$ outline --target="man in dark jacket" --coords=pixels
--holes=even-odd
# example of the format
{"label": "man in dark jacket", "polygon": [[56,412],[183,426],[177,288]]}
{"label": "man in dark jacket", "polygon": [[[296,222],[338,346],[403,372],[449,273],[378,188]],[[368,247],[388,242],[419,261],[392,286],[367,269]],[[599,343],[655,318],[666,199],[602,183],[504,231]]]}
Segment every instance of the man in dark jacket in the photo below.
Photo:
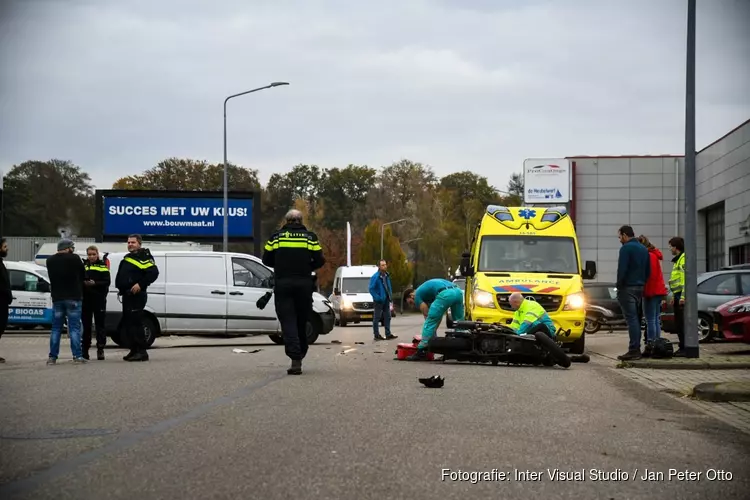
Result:
{"label": "man in dark jacket", "polygon": [[57,245],[57,253],[49,257],[46,262],[47,271],[50,279],[51,292],[54,314],[50,337],[50,350],[47,365],[55,365],[58,358],[63,325],[66,318],[68,323],[68,334],[70,341],[71,349],[75,363],[86,363],[87,361],[82,355],[81,332],[81,321],[83,290],[83,284],[85,277],[85,269],[80,257],[76,255],[73,241],[64,238]]}
{"label": "man in dark jacket", "polygon": [[385,260],[380,260],[378,266],[378,271],[371,277],[369,285],[369,292],[373,299],[374,305],[374,314],[373,321],[374,339],[377,341],[384,340],[379,331],[379,324],[382,316],[386,333],[385,340],[390,340],[398,338],[391,333],[390,324],[391,316],[390,305],[392,302],[392,285],[389,273],[387,271],[387,264]]}
{"label": "man in dark jacket", "polygon": [[[8,271],[4,263],[4,258],[6,258],[8,253],[7,243],[5,238],[0,238],[0,338],[1,338],[7,326],[9,314],[9,308],[12,301],[13,300]],[[0,363],[4,363],[5,359],[0,356]]]}
{"label": "man in dark jacket", "polygon": [[123,359],[127,361],[148,361],[147,344],[145,335],[143,315],[147,300],[147,288],[159,277],[159,270],[149,250],[142,248],[142,239],[140,235],[130,235],[127,242],[129,252],[120,263],[115,280],[115,286],[118,290],[118,294],[122,297],[122,309],[123,313],[121,326],[130,347],[130,351]]}
{"label": "man in dark jacket", "polygon": [[642,357],[641,350],[641,331],[639,310],[642,302],[643,292],[650,270],[650,261],[648,251],[635,237],[632,227],[626,225],[620,228],[618,234],[622,246],[619,252],[616,288],[617,286],[617,297],[628,325],[629,339],[629,348],[627,353],[617,357],[621,360],[639,359]]}
{"label": "man in dark jacket", "polygon": [[302,213],[297,210],[290,210],[285,216],[286,224],[274,233],[265,245],[262,261],[266,266],[274,268],[274,283],[275,309],[282,328],[286,355],[292,360],[291,367],[287,370],[288,374],[298,375],[302,373],[302,362],[308,350],[306,327],[312,307],[313,282],[312,273],[326,263],[317,235],[309,230],[302,224]]}
{"label": "man in dark jacket", "polygon": [[104,346],[106,345],[105,318],[107,296],[111,282],[110,270],[100,257],[98,249],[94,244],[87,248],[87,258],[85,262],[85,275],[82,311],[83,333],[82,345],[83,357],[88,360],[92,339],[92,315],[96,330],[97,360],[104,360]]}

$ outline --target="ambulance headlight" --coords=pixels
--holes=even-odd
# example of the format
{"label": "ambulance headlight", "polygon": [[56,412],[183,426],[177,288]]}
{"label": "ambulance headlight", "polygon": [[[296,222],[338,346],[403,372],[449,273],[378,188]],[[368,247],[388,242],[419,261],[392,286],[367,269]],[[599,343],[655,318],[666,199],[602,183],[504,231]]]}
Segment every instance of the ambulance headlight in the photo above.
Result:
{"label": "ambulance headlight", "polygon": [[579,310],[585,308],[585,298],[582,292],[579,292],[568,295],[565,302],[564,310]]}
{"label": "ambulance headlight", "polygon": [[475,290],[472,295],[474,306],[484,308],[495,308],[494,298],[491,293],[483,290]]}

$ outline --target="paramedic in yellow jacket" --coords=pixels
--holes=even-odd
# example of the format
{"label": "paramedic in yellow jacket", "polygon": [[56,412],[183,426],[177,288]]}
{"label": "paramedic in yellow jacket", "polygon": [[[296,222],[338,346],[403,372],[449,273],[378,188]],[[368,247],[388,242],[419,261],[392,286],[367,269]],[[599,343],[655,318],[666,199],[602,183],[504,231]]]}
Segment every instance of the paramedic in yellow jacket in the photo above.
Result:
{"label": "paramedic in yellow jacket", "polygon": [[673,356],[678,357],[685,357],[684,332],[684,308],[685,264],[684,241],[682,237],[672,237],[669,242],[670,251],[674,257],[671,261],[674,263],[669,280],[669,288],[673,295],[673,305],[675,328],[676,328],[679,341],[679,345],[678,349]]}
{"label": "paramedic in yellow jacket", "polygon": [[515,313],[510,327],[520,335],[531,334],[541,331],[554,338],[557,329],[550,317],[542,306],[538,302],[524,298],[522,294],[518,292],[513,292],[509,298],[509,302]]}

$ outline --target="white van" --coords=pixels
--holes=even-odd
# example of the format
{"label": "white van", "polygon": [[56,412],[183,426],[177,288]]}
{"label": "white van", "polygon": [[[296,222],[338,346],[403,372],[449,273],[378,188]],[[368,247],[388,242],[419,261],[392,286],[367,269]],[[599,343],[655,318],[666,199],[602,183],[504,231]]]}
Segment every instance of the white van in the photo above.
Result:
{"label": "white van", "polygon": [[[155,251],[183,251],[187,250],[194,251],[212,251],[214,246],[210,245],[190,242],[148,242],[144,241],[143,246]],[[75,242],[75,253],[85,259],[87,255],[86,249],[91,245],[96,245],[102,257],[107,253],[127,252],[127,242],[107,242],[103,243]],[[46,266],[46,259],[57,252],[57,243],[45,243],[40,246],[35,255],[34,262],[41,266]]]}
{"label": "white van", "polygon": [[[372,276],[378,271],[378,267],[374,265],[366,265],[362,266],[343,266],[338,268],[334,277],[333,292],[329,297],[335,316],[335,324],[343,327],[350,323],[359,323],[364,320],[369,322],[373,319],[374,311],[373,299],[369,291],[369,283]],[[395,308],[391,302],[391,316],[395,318]]]}
{"label": "white van", "polygon": [[4,263],[8,271],[13,300],[10,305],[8,323],[9,327],[32,328],[39,327],[50,328],[52,324],[53,314],[49,280],[46,268],[33,263],[8,261]]}
{"label": "white van", "polygon": [[[148,302],[146,308],[146,329],[148,345],[152,345],[156,337],[165,335],[232,334],[268,335],[276,344],[283,344],[280,326],[275,310],[273,297],[263,309],[257,308],[256,301],[271,290],[273,270],[263,265],[260,259],[252,255],[226,252],[174,251],[150,251],[159,269],[159,277],[148,289]],[[118,327],[122,315],[120,298],[115,287],[116,272],[126,252],[109,254],[112,282],[107,302],[106,331],[117,345],[123,344]],[[313,344],[319,336],[330,333],[334,325],[334,315],[328,300],[318,293],[313,293],[313,311],[307,329],[308,343]]]}

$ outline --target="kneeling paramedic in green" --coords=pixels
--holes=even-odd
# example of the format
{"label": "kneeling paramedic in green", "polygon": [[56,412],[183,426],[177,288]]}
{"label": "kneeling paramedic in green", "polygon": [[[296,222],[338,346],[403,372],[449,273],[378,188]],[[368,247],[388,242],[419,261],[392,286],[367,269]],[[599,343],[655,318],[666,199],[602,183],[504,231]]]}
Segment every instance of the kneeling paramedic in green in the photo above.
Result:
{"label": "kneeling paramedic in green", "polygon": [[422,284],[414,291],[407,291],[406,300],[409,305],[418,307],[426,319],[421,332],[422,339],[417,348],[417,352],[406,359],[410,360],[426,360],[427,347],[430,340],[436,333],[437,328],[450,307],[454,321],[462,321],[464,317],[463,293],[459,287],[446,279],[431,279]]}
{"label": "kneeling paramedic in green", "polygon": [[533,300],[525,299],[521,293],[515,292],[510,295],[509,300],[510,305],[515,311],[513,319],[510,327],[515,330],[519,335],[530,334],[540,331],[547,333],[550,337],[554,337],[557,330],[555,325],[545,310],[540,304]]}

